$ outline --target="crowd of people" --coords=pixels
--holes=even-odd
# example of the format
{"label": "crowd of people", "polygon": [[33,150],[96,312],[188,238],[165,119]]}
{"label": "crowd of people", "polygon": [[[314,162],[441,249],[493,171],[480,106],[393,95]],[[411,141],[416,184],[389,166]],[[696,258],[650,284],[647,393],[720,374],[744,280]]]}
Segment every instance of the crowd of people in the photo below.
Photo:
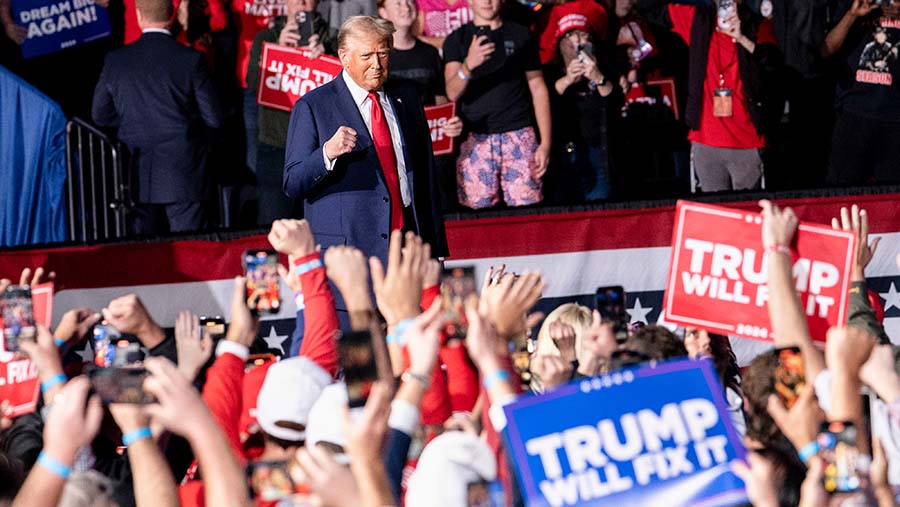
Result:
{"label": "crowd of people", "polygon": [[[538,322],[528,311],[540,299],[544,285],[540,273],[490,269],[477,296],[465,299],[466,330],[461,339],[447,340],[447,306],[442,301],[439,263],[431,258],[430,246],[412,233],[393,233],[386,265],[346,245],[319,251],[308,223],[301,220],[276,220],[267,239],[290,262],[279,270],[288,286],[304,298],[289,357],[259,358],[258,317],[248,308],[244,277],[235,277],[228,329],[217,337],[202,330],[196,315],[183,310],[173,330],[160,327],[134,294],[112,300],[105,309],[72,308],[50,329],[39,327],[36,342],[19,342],[20,352],[35,364],[42,390],[36,412],[10,418],[8,404],[3,406],[0,502],[17,507],[210,505],[215,506],[450,506],[523,505],[510,454],[503,407],[525,396],[543,397],[572,380],[680,358],[709,361],[716,371],[732,424],[748,450],[747,459],[731,462],[753,506],[896,505],[900,483],[900,385],[895,352],[867,295],[865,271],[878,243],[868,241],[867,214],[855,206],[834,219],[834,227],[855,233],[859,241],[853,264],[848,323],[829,329],[824,351],[815,344],[794,286],[790,250],[799,223],[793,212],[763,200],[762,244],[767,256],[768,307],[775,348],[795,347],[802,365],[792,364],[797,398],[785,405],[778,353],[765,352],[739,370],[727,338],[696,328],[671,330],[658,324],[631,328],[622,340],[597,311],[568,303],[549,314],[532,340],[528,329]],[[147,351],[136,364],[149,373],[136,388],[151,397],[146,404],[102,403],[94,382],[97,365],[71,353],[102,322]],[[351,387],[351,374],[341,340],[360,330],[373,336],[372,351],[383,351],[383,372],[368,388]],[[850,487],[827,484],[835,465],[818,436],[824,422],[855,427],[840,466],[857,481]],[[22,272],[20,284],[40,284],[44,268]],[[348,323],[342,337],[334,299],[340,294]],[[520,350],[528,355],[524,365],[512,359]]]}
{"label": "crowd of people", "polygon": [[[453,154],[436,156],[434,178],[443,211],[587,202],[654,196],[653,183],[690,182],[703,192],[761,188],[807,188],[828,183],[844,186],[900,180],[896,135],[900,133],[897,49],[900,5],[894,0],[758,1],[571,0],[557,3],[524,4],[516,0],[384,0],[379,2],[340,0],[188,0],[172,3],[147,0],[97,0],[110,14],[126,47],[106,54],[118,41],[101,41],[24,62],[8,55],[3,59],[75,114],[88,116],[130,146],[138,165],[137,197],[139,230],[158,230],[152,226],[165,213],[172,231],[194,229],[206,222],[198,211],[214,184],[226,185],[252,173],[259,204],[254,223],[300,216],[299,200],[285,195],[284,172],[290,113],[256,104],[263,43],[312,49],[312,56],[339,54],[339,28],[355,15],[378,16],[393,24],[388,79],[415,84],[422,106],[457,102],[457,116],[445,126],[445,134],[457,138]],[[2,0],[0,10],[6,41],[24,42],[26,34],[11,14],[10,0]],[[300,35],[301,20],[309,16],[311,32]]]}

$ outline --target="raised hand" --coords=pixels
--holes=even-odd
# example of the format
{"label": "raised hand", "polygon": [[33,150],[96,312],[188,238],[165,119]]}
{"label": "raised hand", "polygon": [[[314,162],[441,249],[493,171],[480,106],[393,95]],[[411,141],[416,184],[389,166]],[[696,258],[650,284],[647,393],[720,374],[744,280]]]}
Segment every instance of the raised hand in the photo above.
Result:
{"label": "raised hand", "polygon": [[175,336],[178,365],[178,369],[189,379],[193,380],[212,355],[213,343],[212,337],[208,334],[200,331],[199,317],[188,310],[182,310],[176,320],[175,327]]}
{"label": "raised hand", "polygon": [[794,239],[799,222],[796,216],[791,208],[780,209],[777,205],[767,200],[762,200],[758,202],[762,209],[763,224],[762,229],[762,239],[764,248],[768,250],[779,246],[790,247]]}
{"label": "raised hand", "polygon": [[249,348],[257,337],[258,329],[258,318],[252,315],[247,305],[245,297],[246,285],[246,279],[240,276],[235,278],[231,306],[231,319],[225,339],[231,341],[241,344]]}
{"label": "raised hand", "polygon": [[423,275],[426,265],[430,260],[430,246],[422,242],[421,238],[410,232],[406,232],[406,246],[401,248],[403,233],[396,229],[391,236],[388,257],[387,273],[382,265],[380,260],[374,257],[370,258],[370,269],[377,305],[389,326],[394,325],[405,319],[414,317],[420,313],[420,303],[423,284]]}
{"label": "raised hand", "polygon": [[368,289],[368,268],[365,257],[359,249],[346,246],[336,246],[328,249],[325,253],[324,259],[327,275],[335,285],[342,295],[349,310],[369,310],[372,306]]}
{"label": "raised hand", "polygon": [[496,285],[492,285],[481,297],[484,310],[502,338],[510,339],[526,331],[526,312],[537,303],[541,296],[544,286],[541,276],[538,272],[526,272],[517,277],[509,273],[504,274],[502,278]]}
{"label": "raised hand", "polygon": [[571,326],[557,320],[549,323],[549,336],[560,352],[560,356],[564,362],[570,363],[577,359],[576,344],[576,336],[575,329]]}
{"label": "raised hand", "polygon": [[342,155],[350,152],[355,148],[357,140],[357,134],[355,130],[346,126],[340,126],[333,136],[322,146],[326,156],[329,160],[333,161]]}
{"label": "raised hand", "polygon": [[832,218],[832,227],[836,230],[842,230],[846,232],[852,232],[857,238],[856,250],[852,267],[851,281],[863,281],[865,277],[864,272],[874,255],[881,238],[875,238],[870,244],[868,240],[869,228],[867,211],[854,204],[849,210],[845,206],[840,209],[840,218]]}
{"label": "raised hand", "polygon": [[138,297],[134,293],[112,300],[106,308],[102,310],[103,318],[120,332],[135,335],[147,349],[151,349],[163,341],[165,337],[163,330],[154,322]]}
{"label": "raised hand", "polygon": [[304,257],[317,251],[314,238],[309,223],[305,220],[281,219],[273,222],[272,226],[267,238],[274,249],[280,253],[298,258]]}
{"label": "raised hand", "polygon": [[572,378],[572,365],[560,357],[552,355],[539,355],[532,358],[530,366],[531,371],[543,385],[546,390],[554,388],[567,382]]}
{"label": "raised hand", "polygon": [[56,397],[47,418],[43,433],[44,441],[44,448],[50,455],[66,464],[71,465],[79,448],[90,443],[98,432],[103,415],[103,409],[99,397],[95,394],[90,394],[90,381],[85,377],[77,377],[67,383]]}
{"label": "raised hand", "polygon": [[86,308],[80,308],[67,311],[63,315],[54,332],[54,337],[70,346],[84,339],[93,326],[102,318],[101,314],[90,309]]}

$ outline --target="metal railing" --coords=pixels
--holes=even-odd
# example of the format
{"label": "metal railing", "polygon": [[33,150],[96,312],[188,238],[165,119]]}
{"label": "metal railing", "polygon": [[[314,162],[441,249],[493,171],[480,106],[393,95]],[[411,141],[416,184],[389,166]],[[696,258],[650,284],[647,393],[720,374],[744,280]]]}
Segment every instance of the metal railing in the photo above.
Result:
{"label": "metal railing", "polygon": [[126,214],[133,205],[129,189],[130,183],[124,159],[125,152],[121,144],[79,118],[73,118],[66,126],[67,181],[66,185],[67,194],[69,241],[92,241],[122,238],[127,234]]}

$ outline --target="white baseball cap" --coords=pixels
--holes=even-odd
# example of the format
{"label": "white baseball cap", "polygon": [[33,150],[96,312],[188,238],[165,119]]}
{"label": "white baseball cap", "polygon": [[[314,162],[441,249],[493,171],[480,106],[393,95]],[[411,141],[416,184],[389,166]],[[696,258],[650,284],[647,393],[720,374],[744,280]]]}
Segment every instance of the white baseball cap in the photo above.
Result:
{"label": "white baseball cap", "polygon": [[332,376],[307,357],[293,357],[274,364],[268,369],[257,399],[256,415],[259,426],[265,433],[277,438],[290,441],[301,441],[305,439],[310,410],[323,391],[332,381]]}

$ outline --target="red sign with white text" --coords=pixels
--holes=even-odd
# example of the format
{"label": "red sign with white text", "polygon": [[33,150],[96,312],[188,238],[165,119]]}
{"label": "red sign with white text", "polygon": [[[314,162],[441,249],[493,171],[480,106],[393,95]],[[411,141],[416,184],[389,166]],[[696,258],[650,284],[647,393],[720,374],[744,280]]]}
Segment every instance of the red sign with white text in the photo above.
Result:
{"label": "red sign with white text", "polygon": [[315,59],[310,58],[311,50],[291,48],[270,43],[263,43],[262,56],[257,101],[261,105],[286,111],[290,111],[297,100],[310,91],[331,81],[341,73],[342,67],[339,60],[330,56],[320,56]]}
{"label": "red sign with white text", "polygon": [[32,287],[32,294],[33,314],[36,322],[44,326],[49,329],[51,328],[52,314],[52,305],[54,290],[54,282],[47,282]]}
{"label": "red sign with white text", "polygon": [[[767,257],[762,246],[762,219],[761,214],[679,200],[676,210],[671,259],[664,303],[666,321],[719,333],[770,341],[772,337],[767,306]],[[824,342],[827,328],[845,322],[851,267],[857,238],[852,234],[820,225],[800,223],[796,239],[796,249],[793,255],[793,274],[802,307],[806,314],[810,332],[814,340]]]}
{"label": "red sign with white text", "polygon": [[434,155],[438,155],[449,154],[453,152],[453,139],[444,133],[444,126],[455,114],[455,103],[451,102],[445,104],[425,107],[424,109],[431,135],[433,151]]}
{"label": "red sign with white text", "polygon": [[8,402],[11,410],[9,417],[16,417],[35,411],[39,387],[37,370],[30,360],[19,357],[14,354],[0,352],[0,400]]}

